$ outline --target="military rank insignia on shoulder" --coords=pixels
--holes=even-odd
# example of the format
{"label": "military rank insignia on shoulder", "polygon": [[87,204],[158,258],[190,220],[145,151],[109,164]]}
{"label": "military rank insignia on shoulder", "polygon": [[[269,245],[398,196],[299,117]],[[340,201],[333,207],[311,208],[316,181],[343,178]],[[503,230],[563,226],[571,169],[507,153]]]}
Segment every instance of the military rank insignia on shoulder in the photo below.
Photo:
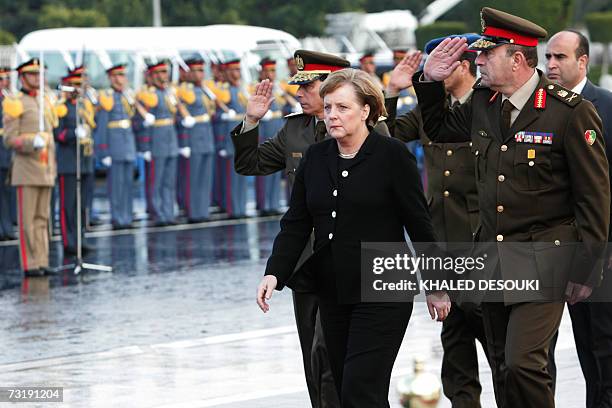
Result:
{"label": "military rank insignia on shoulder", "polygon": [[23,104],[21,100],[22,92],[17,92],[19,93],[5,97],[2,103],[3,113],[13,118],[18,118],[23,112]]}
{"label": "military rank insignia on shoulder", "polygon": [[113,91],[109,89],[102,91],[99,96],[99,103],[102,108],[106,111],[111,111],[113,107],[114,103],[113,95]]}
{"label": "military rank insignia on shoulder", "polygon": [[557,84],[550,84],[546,86],[546,90],[548,94],[570,106],[576,106],[582,99],[581,95],[565,88]]}
{"label": "military rank insignia on shoulder", "polygon": [[286,119],[291,118],[295,118],[304,115],[306,115],[302,112],[293,112],[295,113],[291,113],[283,117]]}

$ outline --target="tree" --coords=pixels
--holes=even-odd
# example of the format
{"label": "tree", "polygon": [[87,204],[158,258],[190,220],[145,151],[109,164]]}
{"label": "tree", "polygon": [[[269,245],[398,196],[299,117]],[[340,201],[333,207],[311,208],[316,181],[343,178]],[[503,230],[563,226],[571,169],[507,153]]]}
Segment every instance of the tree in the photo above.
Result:
{"label": "tree", "polygon": [[108,20],[105,15],[96,10],[90,9],[81,9],[75,8],[73,9],[62,6],[45,5],[38,19],[38,26],[42,28],[80,27],[95,27],[108,26]]}
{"label": "tree", "polygon": [[606,12],[604,13],[591,13],[586,15],[585,21],[589,31],[591,41],[603,43],[604,47],[602,55],[602,76],[608,75],[609,58],[608,53],[610,41],[612,43],[612,34],[610,27],[612,24],[612,12]]}
{"label": "tree", "polygon": [[11,33],[7,31],[3,30],[0,29],[0,45],[10,45],[16,42],[16,40],[15,36]]}

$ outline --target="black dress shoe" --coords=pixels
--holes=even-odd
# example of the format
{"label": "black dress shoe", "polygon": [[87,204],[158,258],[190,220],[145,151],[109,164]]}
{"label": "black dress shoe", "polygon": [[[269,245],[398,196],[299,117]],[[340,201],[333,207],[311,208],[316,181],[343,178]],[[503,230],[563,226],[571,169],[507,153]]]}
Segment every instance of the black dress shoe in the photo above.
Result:
{"label": "black dress shoe", "polygon": [[45,273],[42,269],[38,268],[40,269],[31,269],[24,271],[25,276],[28,277],[41,277],[45,275]]}

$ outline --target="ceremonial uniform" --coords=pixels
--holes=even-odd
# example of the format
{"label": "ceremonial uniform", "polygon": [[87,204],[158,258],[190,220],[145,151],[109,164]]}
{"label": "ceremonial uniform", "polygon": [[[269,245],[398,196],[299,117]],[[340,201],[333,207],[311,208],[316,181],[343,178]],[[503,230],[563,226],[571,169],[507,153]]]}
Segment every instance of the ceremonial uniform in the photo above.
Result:
{"label": "ceremonial uniform", "polygon": [[[132,119],[136,114],[135,101],[129,91],[121,92],[110,88],[100,92],[100,108],[96,117],[97,127],[98,156],[102,159],[108,157],[112,160],[107,179],[111,213],[111,220],[114,227],[119,228],[129,227],[133,220],[133,183],[134,162],[136,158],[136,141],[132,126]],[[108,74],[125,71],[125,65],[119,64],[107,70]]]}
{"label": "ceremonial uniform", "polygon": [[[10,180],[8,179],[12,156],[11,150],[5,147],[4,143],[0,143],[0,240],[16,239],[14,233],[12,208],[15,200],[15,189],[10,184]],[[8,78],[10,69],[0,67],[0,77]],[[4,99],[8,94],[6,90],[2,89],[0,93],[0,104],[2,103]],[[4,129],[0,127],[0,142],[4,137]],[[0,122],[2,121],[2,109],[0,105]]]}
{"label": "ceremonial uniform", "polygon": [[[80,187],[81,201],[81,245],[83,249],[87,248],[84,244],[84,235],[87,216],[87,205],[91,191],[86,187],[89,181],[94,175],[94,165],[92,132],[95,127],[94,117],[95,113],[93,105],[88,98],[83,98],[79,101],[76,92],[70,94],[67,100],[60,101],[56,109],[59,117],[59,126],[53,130],[57,149],[57,167],[59,186],[60,214],[60,226],[65,254],[76,254],[78,229],[77,222],[77,184],[76,149],[78,143],[80,151],[80,175],[81,183]],[[78,88],[82,79],[81,75],[71,71],[62,81],[68,85]]]}
{"label": "ceremonial uniform", "polygon": [[[137,95],[150,114],[155,115],[155,121],[149,129],[151,139],[147,142],[143,141],[140,151],[150,152],[152,158],[149,164],[149,187],[151,195],[151,201],[154,219],[160,225],[173,224],[175,219],[174,208],[176,197],[176,187],[178,144],[178,139],[175,126],[175,117],[179,101],[173,87],[163,88],[153,87]],[[149,66],[149,71],[160,69],[167,69],[167,65],[163,62]]]}
{"label": "ceremonial uniform", "polygon": [[[215,110],[215,103],[211,97],[215,97],[203,82],[198,86],[188,82],[184,82],[179,89],[179,96],[187,110],[188,114],[193,118],[194,124],[191,128],[183,127],[179,137],[179,144],[181,148],[188,147],[190,152],[189,157],[182,159],[184,172],[184,177],[181,177],[182,195],[187,216],[189,220],[194,222],[207,220],[209,216],[213,184],[213,171],[215,152],[213,128],[211,120]],[[203,68],[203,60],[190,59],[185,62],[190,69]]]}
{"label": "ceremonial uniform", "polygon": [[[397,116],[402,115],[414,109],[417,103],[416,96],[412,87],[401,90],[397,98],[397,108],[396,106]],[[404,58],[406,54],[406,50],[393,50],[393,57],[395,65]],[[390,71],[384,73],[382,77],[382,82],[385,89],[388,85],[390,80]]]}
{"label": "ceremonial uniform", "polygon": [[[601,257],[608,234],[610,193],[607,162],[601,136],[601,122],[591,103],[572,92],[552,83],[535,69],[533,75],[508,98],[477,83],[470,101],[451,111],[444,110],[445,94],[442,82],[420,82],[421,73],[415,74],[413,81],[422,113],[424,130],[431,139],[438,142],[472,142],[471,148],[476,158],[476,176],[480,213],[480,224],[475,237],[478,242],[498,242],[497,248],[495,278],[509,280],[527,276],[540,278],[543,287],[530,293],[515,295],[503,291],[503,303],[483,303],[483,315],[498,407],[554,407],[551,378],[547,368],[549,342],[559,326],[564,306],[561,300],[568,281],[594,286],[601,277]],[[537,45],[537,38],[546,37],[546,31],[529,21],[489,8],[482,8],[483,37],[471,45],[470,49],[487,50],[506,43],[530,47]],[[508,242],[530,243],[529,246],[511,246]],[[502,112],[502,98],[511,102]]]}
{"label": "ceremonial uniform", "polygon": [[[38,92],[34,90],[26,90],[3,100],[4,145],[14,150],[11,178],[11,184],[17,187],[20,252],[21,267],[27,274],[46,269],[49,264],[48,226],[50,211],[50,199],[56,176],[55,145],[52,132],[57,123],[57,118],[54,107],[47,96],[44,96],[43,129],[39,130],[39,99]],[[19,75],[38,74],[40,67],[38,59],[33,59],[18,67]]]}

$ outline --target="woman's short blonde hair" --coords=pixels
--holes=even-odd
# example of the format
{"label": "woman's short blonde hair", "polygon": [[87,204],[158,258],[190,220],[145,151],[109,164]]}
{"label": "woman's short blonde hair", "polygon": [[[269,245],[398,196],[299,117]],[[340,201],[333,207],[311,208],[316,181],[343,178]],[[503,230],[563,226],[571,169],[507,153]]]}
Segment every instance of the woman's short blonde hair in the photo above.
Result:
{"label": "woman's short blonde hair", "polygon": [[381,116],[386,116],[387,114],[384,103],[384,97],[381,89],[370,79],[369,74],[360,70],[348,68],[333,72],[329,75],[322,84],[319,91],[321,98],[323,98],[328,94],[333,92],[337,89],[346,84],[351,84],[359,101],[363,105],[367,104],[370,108],[370,112],[366,121],[367,125],[374,126],[378,121]]}

